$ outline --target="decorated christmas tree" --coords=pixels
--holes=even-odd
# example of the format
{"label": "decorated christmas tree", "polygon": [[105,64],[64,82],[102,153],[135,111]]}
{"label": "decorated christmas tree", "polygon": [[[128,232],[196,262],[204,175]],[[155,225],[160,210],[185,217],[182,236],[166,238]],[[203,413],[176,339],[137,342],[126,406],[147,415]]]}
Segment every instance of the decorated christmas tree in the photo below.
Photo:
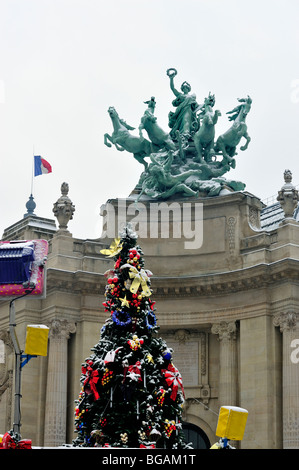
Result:
{"label": "decorated christmas tree", "polygon": [[76,446],[126,447],[131,448],[166,448],[179,449],[188,447],[184,439],[181,417],[184,400],[184,393],[181,375],[172,361],[172,351],[157,334],[158,328],[152,294],[150,277],[152,273],[144,268],[143,252],[137,242],[137,235],[127,226],[119,239],[115,239],[109,250],[102,250],[102,253],[114,259],[114,267],[105,273],[107,280],[104,307],[111,314],[102,327],[99,342],[91,349],[92,353],[82,366],[81,382],[82,386],[75,408],[75,429],[77,436],[73,443]]}

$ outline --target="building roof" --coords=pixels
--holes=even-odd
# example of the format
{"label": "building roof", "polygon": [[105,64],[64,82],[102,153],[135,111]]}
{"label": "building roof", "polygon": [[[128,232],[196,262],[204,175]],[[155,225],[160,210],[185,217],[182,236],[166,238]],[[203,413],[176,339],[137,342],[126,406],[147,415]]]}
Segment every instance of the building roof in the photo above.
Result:
{"label": "building roof", "polygon": [[[263,208],[261,212],[260,218],[261,224],[261,229],[269,231],[274,229],[278,227],[278,226],[282,221],[285,217],[284,212],[279,202],[277,202]],[[294,219],[299,223],[299,204],[294,212]]]}

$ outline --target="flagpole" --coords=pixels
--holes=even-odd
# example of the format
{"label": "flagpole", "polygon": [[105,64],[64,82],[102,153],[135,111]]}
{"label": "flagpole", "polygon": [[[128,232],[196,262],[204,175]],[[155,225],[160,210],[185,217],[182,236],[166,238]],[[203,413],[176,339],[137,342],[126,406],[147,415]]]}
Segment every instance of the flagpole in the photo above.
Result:
{"label": "flagpole", "polygon": [[32,165],[31,180],[31,194],[33,197],[33,184],[34,176],[33,178],[34,172],[34,145],[33,148],[33,154]]}

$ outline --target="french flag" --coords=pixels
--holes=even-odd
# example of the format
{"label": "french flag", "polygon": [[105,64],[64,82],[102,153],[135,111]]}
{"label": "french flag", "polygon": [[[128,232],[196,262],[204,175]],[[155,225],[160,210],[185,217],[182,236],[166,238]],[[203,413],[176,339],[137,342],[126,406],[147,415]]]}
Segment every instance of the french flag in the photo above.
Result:
{"label": "french flag", "polygon": [[34,176],[38,176],[38,175],[50,173],[52,172],[52,168],[50,164],[44,159],[40,156],[34,156]]}

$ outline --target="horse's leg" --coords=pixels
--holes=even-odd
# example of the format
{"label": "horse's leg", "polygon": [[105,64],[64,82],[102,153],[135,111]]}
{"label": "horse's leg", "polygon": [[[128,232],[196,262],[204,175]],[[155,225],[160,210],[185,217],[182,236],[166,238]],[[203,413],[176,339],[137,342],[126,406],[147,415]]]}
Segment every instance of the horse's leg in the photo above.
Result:
{"label": "horse's leg", "polygon": [[206,162],[210,163],[212,161],[212,157],[213,157],[215,153],[214,150],[214,141],[212,141],[208,143],[205,149],[205,158]]}
{"label": "horse's leg", "polygon": [[144,156],[143,156],[139,154],[133,154],[134,158],[140,163],[144,165],[145,169],[145,171],[148,167],[148,163],[144,160]]}
{"label": "horse's leg", "polygon": [[194,160],[197,162],[202,163],[204,162],[202,151],[202,146],[200,143],[199,135],[198,137],[195,133],[193,140],[194,140],[194,144],[196,152],[196,156]]}
{"label": "horse's leg", "polygon": [[242,136],[246,139],[246,141],[245,145],[241,146],[240,149],[241,150],[243,151],[246,150],[251,140],[251,139],[247,132]]}
{"label": "horse's leg", "polygon": [[126,149],[124,148],[118,144],[116,143],[114,143],[115,146],[118,151],[123,151]]}
{"label": "horse's leg", "polygon": [[217,153],[220,151],[221,153],[222,151],[223,159],[224,157],[227,161],[231,161],[231,158],[227,152],[226,147],[226,145],[224,141],[222,136],[219,136],[216,143]]}
{"label": "horse's leg", "polygon": [[110,140],[110,142],[114,143],[112,137],[107,133],[105,134],[104,135],[104,144],[109,147],[111,147],[111,144],[107,141]]}
{"label": "horse's leg", "polygon": [[176,149],[176,147],[174,143],[170,137],[171,136],[167,136],[166,140],[165,141],[165,146],[167,150],[171,150],[175,151]]}

